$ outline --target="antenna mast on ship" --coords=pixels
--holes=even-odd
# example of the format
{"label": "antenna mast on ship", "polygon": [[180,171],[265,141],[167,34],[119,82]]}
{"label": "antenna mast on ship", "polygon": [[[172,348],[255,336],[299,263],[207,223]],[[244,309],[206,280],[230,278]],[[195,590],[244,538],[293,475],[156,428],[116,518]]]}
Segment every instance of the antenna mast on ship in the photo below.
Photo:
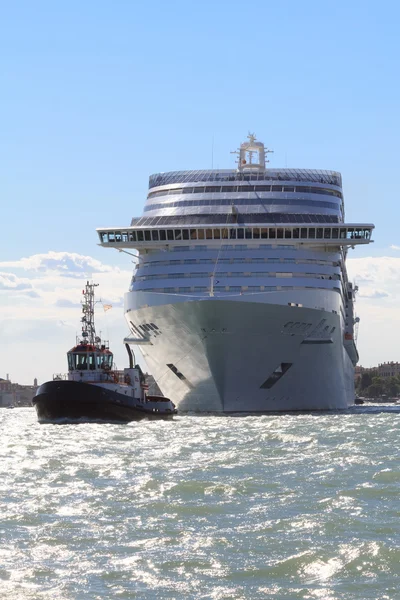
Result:
{"label": "antenna mast on ship", "polygon": [[266,148],[262,142],[256,141],[256,137],[254,133],[249,133],[247,137],[249,141],[241,144],[239,149],[231,153],[237,155],[238,172],[262,172],[266,170],[266,165],[269,161],[266,157],[266,155],[274,151]]}
{"label": "antenna mast on ship", "polygon": [[81,320],[82,326],[82,342],[88,344],[94,345],[98,342],[99,338],[96,336],[94,318],[94,313],[95,297],[94,290],[98,285],[87,281],[85,288],[82,292],[82,316]]}

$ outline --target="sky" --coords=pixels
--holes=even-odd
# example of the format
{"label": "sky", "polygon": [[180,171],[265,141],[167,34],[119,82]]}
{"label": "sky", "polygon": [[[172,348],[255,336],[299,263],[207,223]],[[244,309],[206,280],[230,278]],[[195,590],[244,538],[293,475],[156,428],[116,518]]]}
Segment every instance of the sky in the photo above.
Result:
{"label": "sky", "polygon": [[150,174],[160,171],[211,168],[212,152],[214,169],[234,167],[234,151],[251,130],[272,150],[271,166],[331,169],[342,172],[347,222],[375,223],[374,243],[349,252],[348,271],[360,289],[356,310],[361,319],[358,340],[361,364],[368,366],[400,358],[398,342],[400,331],[400,244],[397,182],[400,128],[399,35],[400,6],[397,2],[286,0],[279,2],[210,0],[140,2],[133,0],[43,1],[18,0],[0,3],[0,266],[0,375],[29,385],[36,376],[41,382],[66,369],[66,351],[72,346],[79,323],[81,291],[87,277],[95,278],[102,300],[113,305],[112,311],[98,313],[98,325],[113,346],[118,366],[126,362],[122,339],[127,332],[123,316],[123,300],[133,269],[130,257],[98,246],[95,228],[128,225],[132,217],[141,215]]}

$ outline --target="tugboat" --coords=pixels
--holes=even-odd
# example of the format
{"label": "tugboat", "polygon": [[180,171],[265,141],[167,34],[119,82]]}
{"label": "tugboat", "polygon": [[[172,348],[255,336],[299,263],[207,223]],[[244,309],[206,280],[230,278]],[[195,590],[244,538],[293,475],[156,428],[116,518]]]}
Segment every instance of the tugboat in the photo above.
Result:
{"label": "tugboat", "polygon": [[144,375],[139,365],[134,365],[134,358],[129,344],[125,344],[129,359],[129,367],[120,372],[114,369],[113,356],[107,343],[96,335],[94,319],[95,296],[94,289],[97,285],[88,281],[82,293],[82,335],[77,337],[76,344],[67,354],[68,360],[68,375],[55,375],[52,380],[40,385],[32,401],[40,423],[63,423],[95,421],[108,422],[129,422],[147,418],[153,419],[170,418],[177,414],[175,406],[168,398],[161,396],[149,395]]}

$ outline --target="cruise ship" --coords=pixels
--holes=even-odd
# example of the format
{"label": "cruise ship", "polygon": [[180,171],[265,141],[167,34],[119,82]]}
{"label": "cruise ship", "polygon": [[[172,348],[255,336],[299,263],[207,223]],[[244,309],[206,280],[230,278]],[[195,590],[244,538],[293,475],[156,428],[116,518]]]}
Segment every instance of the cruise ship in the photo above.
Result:
{"label": "cruise ship", "polygon": [[139,347],[150,371],[164,394],[172,399],[180,411],[211,412],[223,413],[345,409],[354,403],[354,368],[358,360],[354,331],[358,326],[353,306],[357,289],[349,280],[345,269],[348,249],[370,243],[374,224],[346,223],[341,175],[336,171],[267,167],[269,150],[251,133],[237,151],[237,168],[167,172],[150,176],[148,194],[143,216],[132,219],[130,226],[97,229],[101,246],[133,254],[137,262],[125,301],[125,317],[131,333],[124,341]]}

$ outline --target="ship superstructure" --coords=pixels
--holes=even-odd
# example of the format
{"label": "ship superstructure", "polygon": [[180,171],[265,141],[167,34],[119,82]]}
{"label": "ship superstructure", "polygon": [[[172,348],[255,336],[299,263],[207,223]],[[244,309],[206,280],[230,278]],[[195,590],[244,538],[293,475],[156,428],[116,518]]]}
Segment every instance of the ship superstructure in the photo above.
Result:
{"label": "ship superstructure", "polygon": [[127,341],[139,346],[149,368],[163,392],[174,399],[181,410],[228,412],[255,412],[346,408],[354,402],[354,369],[358,356],[353,334],[355,289],[348,279],[345,264],[348,249],[371,241],[372,224],[345,222],[341,175],[334,171],[299,169],[272,169],[266,167],[266,156],[270,151],[251,134],[238,150],[237,169],[168,172],[152,175],[143,216],[132,219],[130,226],[97,229],[101,245],[129,252],[136,249],[138,259],[129,289],[125,297],[125,316],[132,335]]}

